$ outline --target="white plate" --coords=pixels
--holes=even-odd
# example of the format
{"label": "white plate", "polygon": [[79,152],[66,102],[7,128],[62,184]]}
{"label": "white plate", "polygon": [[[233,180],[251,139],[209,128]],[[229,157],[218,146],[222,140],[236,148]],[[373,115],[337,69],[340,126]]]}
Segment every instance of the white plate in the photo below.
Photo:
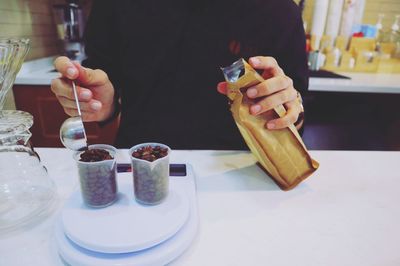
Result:
{"label": "white plate", "polygon": [[84,206],[81,196],[80,191],[76,191],[66,203],[61,214],[61,219],[64,232],[72,241],[83,248],[98,252],[107,253],[123,253],[139,251],[156,245],[164,241],[177,233],[187,220],[189,215],[189,202],[186,194],[182,191],[177,190],[174,186],[170,186],[169,194],[165,200],[161,204],[153,206],[144,206],[137,203],[133,196],[132,174],[118,178],[118,199],[113,205],[103,208],[92,208]]}

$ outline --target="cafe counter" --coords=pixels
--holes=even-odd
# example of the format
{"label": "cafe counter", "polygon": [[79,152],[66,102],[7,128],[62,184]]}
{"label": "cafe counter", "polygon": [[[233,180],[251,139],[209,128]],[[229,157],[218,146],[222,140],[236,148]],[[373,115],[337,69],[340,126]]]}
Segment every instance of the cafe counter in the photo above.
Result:
{"label": "cafe counter", "polygon": [[[293,190],[284,193],[256,164],[254,158],[249,152],[227,151],[172,151],[172,162],[185,163],[193,167],[196,177],[197,196],[199,213],[199,229],[193,242],[185,253],[170,265],[305,265],[309,266],[350,265],[400,265],[400,256],[398,252],[400,237],[400,192],[400,152],[318,151],[311,151],[311,155],[322,164],[315,173]],[[62,148],[36,148],[39,154],[57,188],[57,200],[54,204],[54,210],[39,223],[10,234],[0,236],[0,265],[12,265],[51,266],[64,265],[57,253],[53,233],[56,220],[64,203],[74,191],[79,190],[78,174],[71,152]],[[121,163],[129,163],[128,150],[119,150],[117,161]],[[128,174],[118,178],[130,178]]]}

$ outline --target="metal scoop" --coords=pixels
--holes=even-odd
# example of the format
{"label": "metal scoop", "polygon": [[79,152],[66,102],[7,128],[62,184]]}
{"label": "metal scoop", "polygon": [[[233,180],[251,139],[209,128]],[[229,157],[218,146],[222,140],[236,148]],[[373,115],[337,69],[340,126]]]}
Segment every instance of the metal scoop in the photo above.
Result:
{"label": "metal scoop", "polygon": [[78,116],[67,118],[63,123],[60,129],[60,139],[62,143],[66,148],[77,151],[80,150],[87,149],[87,139],[86,134],[81,115],[81,112],[77,95],[75,83],[76,82],[72,81],[73,92],[78,112]]}

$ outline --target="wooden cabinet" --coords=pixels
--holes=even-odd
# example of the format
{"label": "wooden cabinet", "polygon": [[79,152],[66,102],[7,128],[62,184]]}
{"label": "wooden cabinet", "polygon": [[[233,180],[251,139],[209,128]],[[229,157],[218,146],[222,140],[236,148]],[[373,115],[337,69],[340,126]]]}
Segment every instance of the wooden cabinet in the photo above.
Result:
{"label": "wooden cabinet", "polygon": [[[13,89],[17,110],[26,111],[33,115],[34,119],[34,124],[30,131],[32,132],[32,136],[31,141],[35,147],[63,147],[59,135],[59,130],[64,120],[68,118],[63,109],[54,95],[51,91],[49,85],[14,85]],[[100,128],[97,123],[93,122],[89,123],[85,123],[85,127],[87,134],[89,144],[113,144],[118,126],[118,122],[116,118],[112,123]]]}

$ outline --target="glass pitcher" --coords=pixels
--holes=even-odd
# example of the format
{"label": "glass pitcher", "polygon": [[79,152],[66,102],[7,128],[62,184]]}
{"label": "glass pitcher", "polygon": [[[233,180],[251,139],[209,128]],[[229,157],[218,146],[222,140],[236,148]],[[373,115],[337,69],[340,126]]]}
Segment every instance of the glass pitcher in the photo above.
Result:
{"label": "glass pitcher", "polygon": [[33,124],[33,116],[26,112],[11,110],[2,110],[4,105],[5,96],[12,86],[15,80],[16,76],[29,49],[29,40],[25,39],[5,39],[0,38],[0,234],[11,231],[38,220],[51,209],[51,205],[54,201],[56,193],[54,184],[48,175],[45,167],[41,165],[39,157],[30,144],[29,140],[31,136],[29,129]]}

